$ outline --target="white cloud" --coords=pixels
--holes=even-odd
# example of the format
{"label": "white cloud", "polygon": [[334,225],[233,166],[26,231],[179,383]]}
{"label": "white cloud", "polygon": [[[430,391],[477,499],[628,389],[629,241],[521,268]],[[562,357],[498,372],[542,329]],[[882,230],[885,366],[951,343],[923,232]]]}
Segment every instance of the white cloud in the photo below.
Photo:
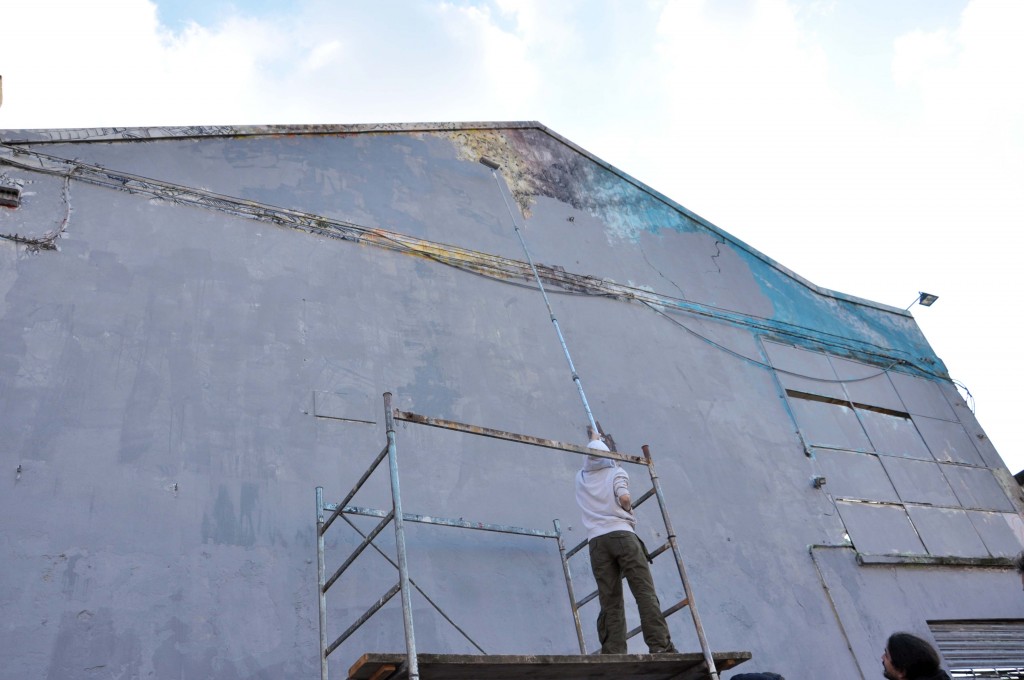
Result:
{"label": "white cloud", "polygon": [[330,41],[319,44],[309,50],[306,57],[302,63],[302,69],[306,71],[316,71],[326,66],[335,60],[342,48],[342,43],[337,40],[330,40]]}
{"label": "white cloud", "polygon": [[453,83],[456,87],[473,86],[473,95],[484,106],[495,110],[522,109],[521,102],[531,102],[536,93],[540,75],[530,57],[527,42],[520,34],[502,29],[488,8],[458,6],[443,2],[437,13],[447,39],[470,61],[464,65],[469,82]]}
{"label": "white cloud", "polygon": [[892,68],[893,79],[897,85],[904,86],[919,82],[925,73],[935,68],[935,65],[947,62],[954,52],[951,34],[945,30],[927,32],[916,30],[908,34],[900,37],[895,41]]}

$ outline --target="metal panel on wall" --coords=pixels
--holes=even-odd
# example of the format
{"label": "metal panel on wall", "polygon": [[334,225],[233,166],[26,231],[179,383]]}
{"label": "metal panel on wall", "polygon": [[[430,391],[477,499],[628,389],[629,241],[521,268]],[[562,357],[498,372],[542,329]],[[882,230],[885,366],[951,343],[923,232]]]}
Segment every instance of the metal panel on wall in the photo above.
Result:
{"label": "metal panel on wall", "polygon": [[936,383],[930,380],[915,377],[896,371],[891,371],[890,377],[905,407],[906,411],[912,414],[944,419],[949,420],[956,420],[955,414]]}
{"label": "metal panel on wall", "polygon": [[844,400],[846,397],[828,358],[825,354],[771,342],[763,342],[764,346],[772,364],[776,369],[779,380],[784,388]]}
{"label": "metal panel on wall", "polygon": [[970,510],[966,513],[988,549],[989,553],[994,556],[1015,557],[1024,547],[1024,520],[1015,513],[1006,513],[975,511]]}
{"label": "metal panel on wall", "polygon": [[818,445],[850,450],[871,450],[870,444],[853,410],[849,407],[830,403],[797,398],[790,398],[789,402],[795,418],[808,443],[812,445]]}
{"label": "metal panel on wall", "polygon": [[932,453],[937,460],[963,463],[973,465],[984,465],[984,462],[963,426],[957,422],[949,421],[917,416],[914,421]]}
{"label": "metal panel on wall", "polygon": [[881,460],[902,502],[949,506],[958,506],[959,502],[937,464],[932,461],[920,461],[882,455]]}
{"label": "metal panel on wall", "polygon": [[837,498],[849,498],[879,501],[898,502],[899,498],[877,456],[873,454],[824,449],[816,449],[815,454],[821,470],[827,478],[827,486],[831,495]]}
{"label": "metal panel on wall", "polygon": [[909,419],[883,413],[858,408],[858,413],[875,451],[911,458],[926,460],[932,460],[933,458],[920,434]]}
{"label": "metal panel on wall", "polygon": [[989,469],[952,465],[941,465],[940,467],[960,501],[965,508],[1013,512],[1014,508],[1004,491]]}
{"label": "metal panel on wall", "polygon": [[870,554],[896,554],[900,553],[925,554],[926,550],[902,506],[865,503],[853,503],[839,501],[837,506],[852,541],[858,552]]}
{"label": "metal panel on wall", "polygon": [[965,512],[958,509],[911,505],[907,505],[906,509],[929,553],[934,556],[983,557],[989,556],[988,551]]}
{"label": "metal panel on wall", "polygon": [[837,357],[829,356],[830,360],[838,377],[844,381],[843,385],[851,401],[857,404],[863,404],[898,411],[904,411],[904,406],[890,380],[887,373],[883,368]]}

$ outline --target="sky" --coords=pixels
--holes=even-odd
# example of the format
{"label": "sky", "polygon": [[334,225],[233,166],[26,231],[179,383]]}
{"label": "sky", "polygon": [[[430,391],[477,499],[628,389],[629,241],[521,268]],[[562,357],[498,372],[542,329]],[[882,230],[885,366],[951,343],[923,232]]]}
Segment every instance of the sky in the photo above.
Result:
{"label": "sky", "polygon": [[913,306],[912,313],[952,377],[969,389],[978,419],[1013,473],[1024,469],[1024,401],[1018,389],[1016,289],[1024,220],[1024,1],[1010,0],[302,0],[160,0],[35,0],[4,5],[0,52],[3,89],[0,129],[167,125],[349,123],[536,120],[690,209],[819,286],[905,309],[923,290],[940,296],[932,307]]}

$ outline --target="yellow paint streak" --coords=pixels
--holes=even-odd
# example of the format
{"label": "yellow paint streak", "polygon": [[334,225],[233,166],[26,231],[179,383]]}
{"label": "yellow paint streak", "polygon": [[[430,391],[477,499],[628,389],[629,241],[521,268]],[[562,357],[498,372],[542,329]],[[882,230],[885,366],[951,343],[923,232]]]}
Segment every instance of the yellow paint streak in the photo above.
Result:
{"label": "yellow paint streak", "polygon": [[362,238],[362,242],[430,260],[440,260],[450,264],[485,273],[489,275],[507,279],[528,278],[529,271],[524,263],[514,260],[485,253],[437,243],[381,229],[368,229]]}

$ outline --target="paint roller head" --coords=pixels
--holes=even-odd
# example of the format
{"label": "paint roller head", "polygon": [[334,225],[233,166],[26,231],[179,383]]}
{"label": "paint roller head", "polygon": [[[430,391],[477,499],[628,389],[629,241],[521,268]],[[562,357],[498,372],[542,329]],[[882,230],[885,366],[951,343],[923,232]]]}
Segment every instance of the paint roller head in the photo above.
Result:
{"label": "paint roller head", "polygon": [[500,167],[498,163],[482,155],[479,160],[480,163],[493,170],[497,170]]}

